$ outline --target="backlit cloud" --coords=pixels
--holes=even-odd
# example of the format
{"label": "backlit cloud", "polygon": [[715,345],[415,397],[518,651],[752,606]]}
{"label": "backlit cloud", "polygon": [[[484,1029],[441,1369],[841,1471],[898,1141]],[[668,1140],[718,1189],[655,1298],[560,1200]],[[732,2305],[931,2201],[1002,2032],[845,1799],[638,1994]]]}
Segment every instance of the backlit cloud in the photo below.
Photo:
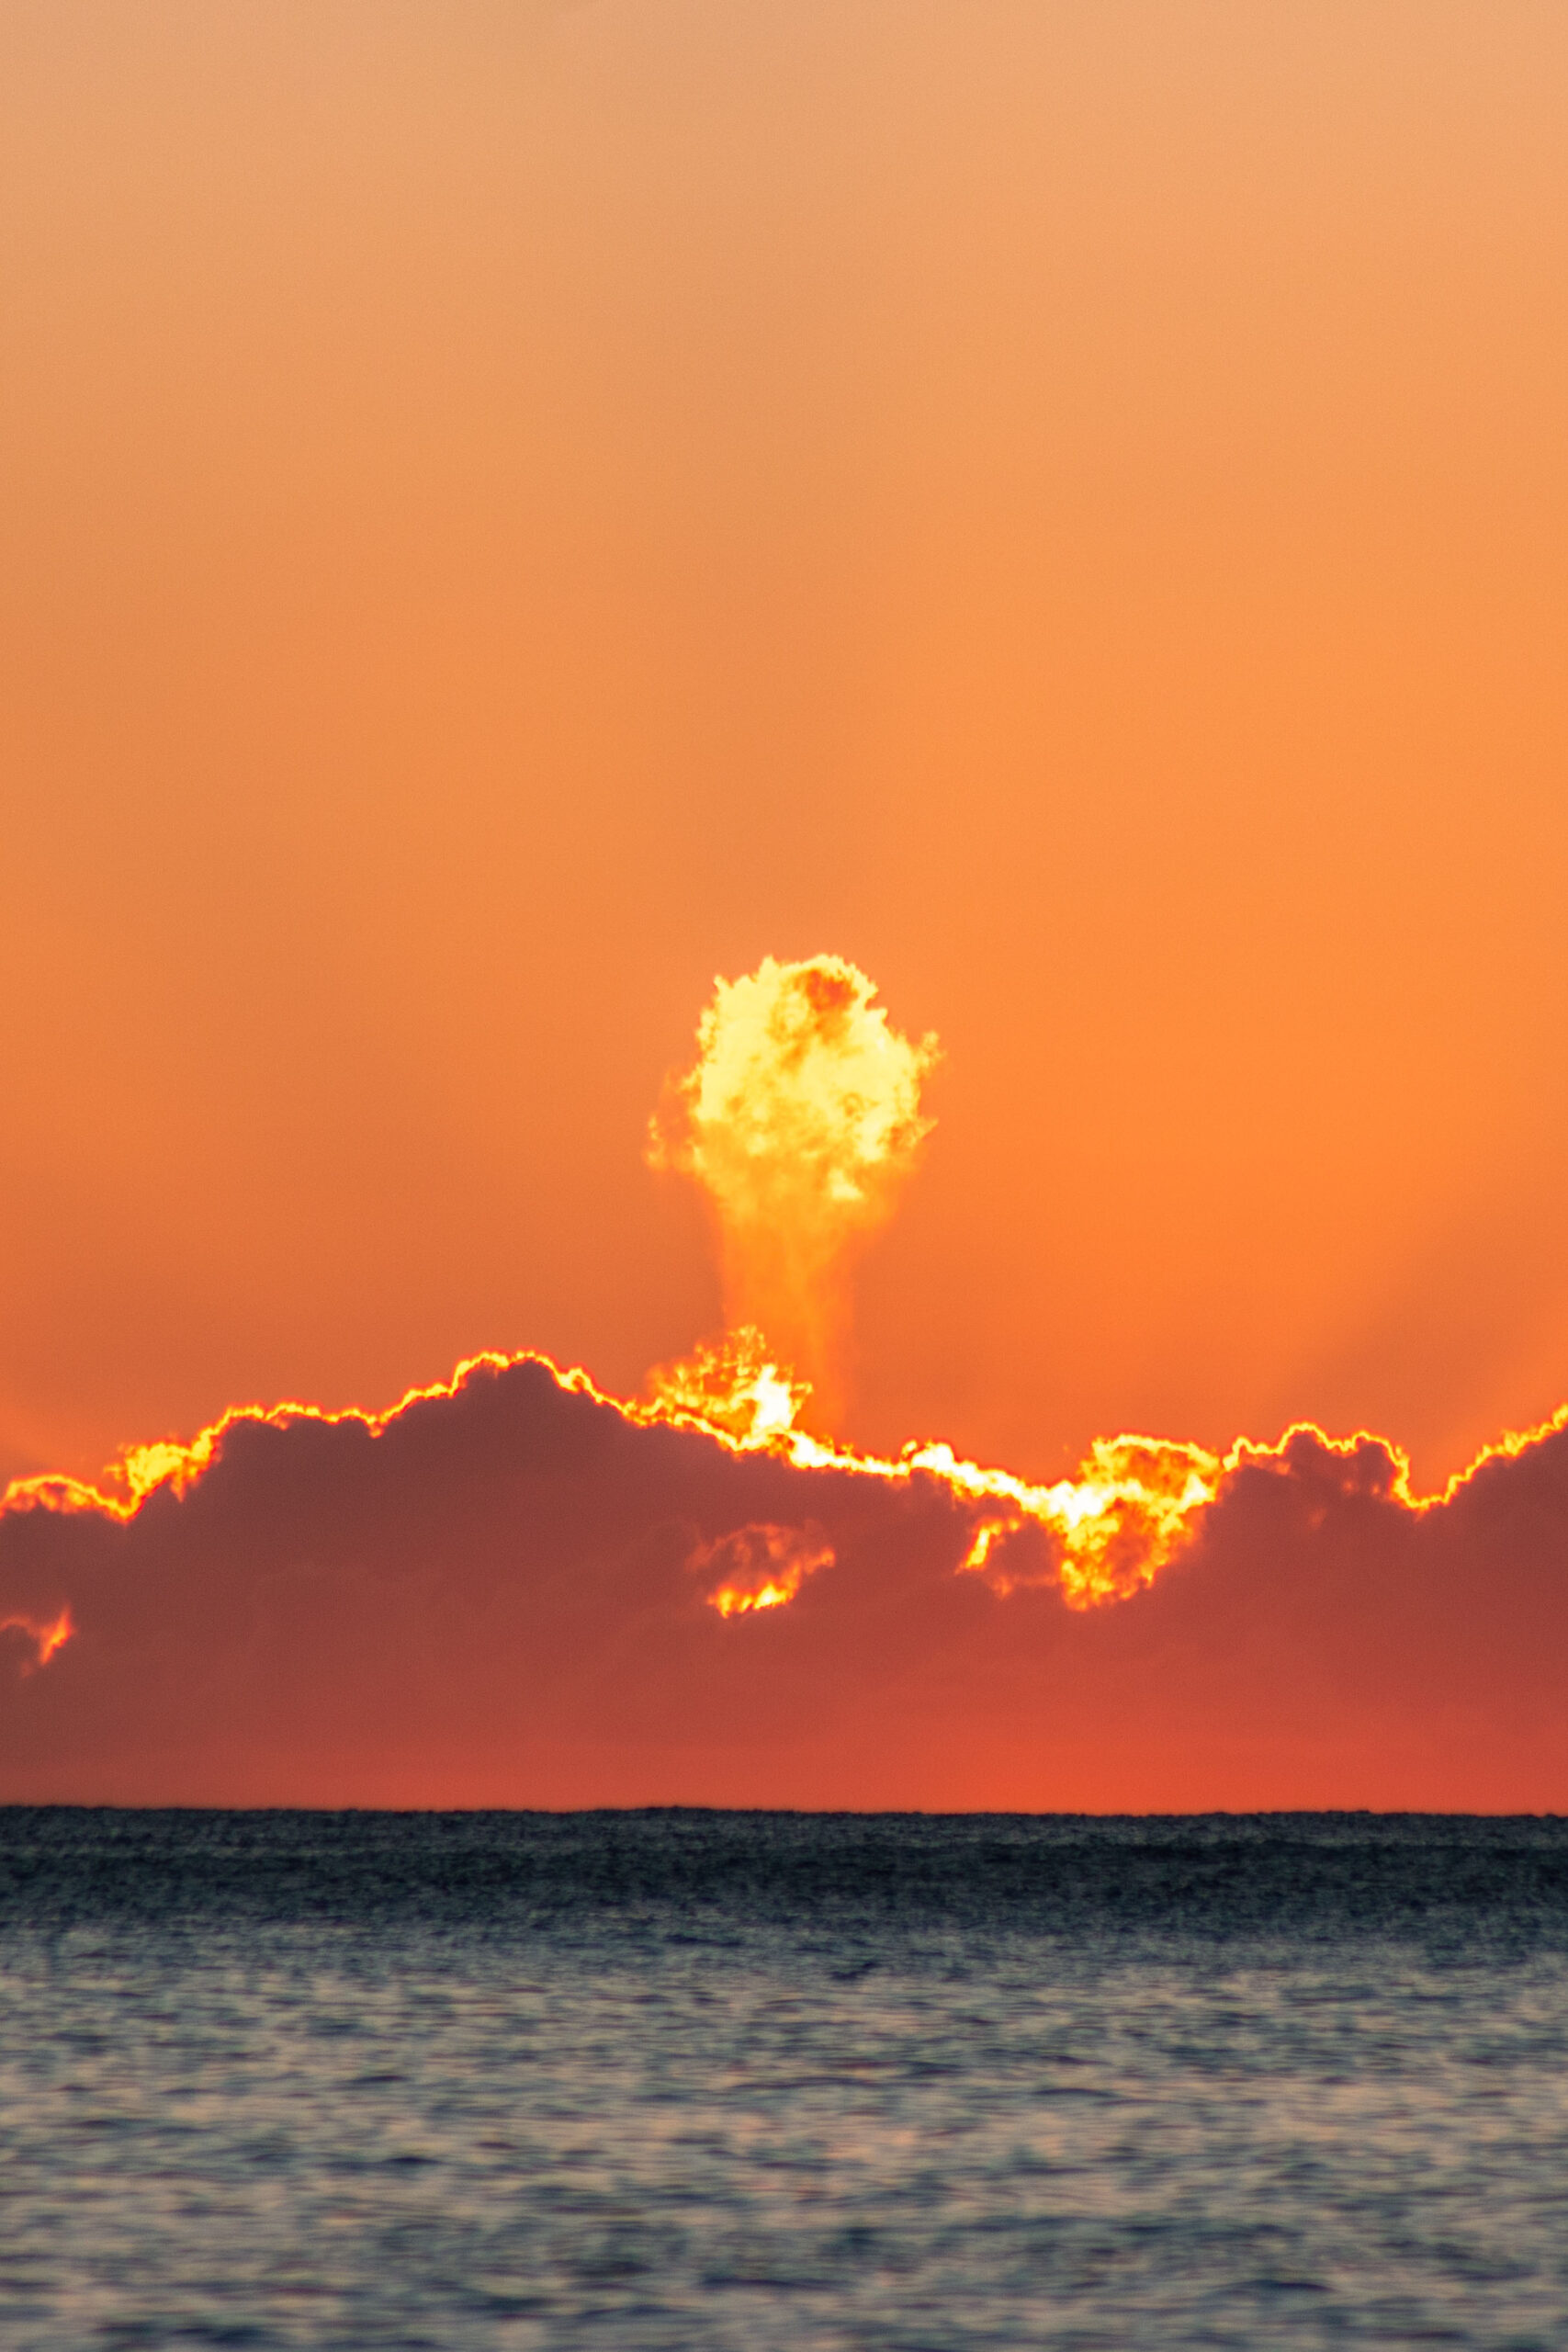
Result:
{"label": "backlit cloud", "polygon": [[429,1804],[739,1803],[1131,1808],[1351,1804],[1536,1808],[1568,1804],[1568,1731],[1560,1690],[1568,1637],[1568,1433],[1562,1418],[1486,1456],[1440,1498],[1413,1499],[1397,1453],[1371,1437],[1334,1443],[1308,1428],[1222,1461],[1168,1450],[1205,1487],[1171,1531],[1168,1449],[1111,1451],[1077,1481],[1079,1523],[1110,1526],[1101,1598],[1087,1604],[1068,1509],[999,1513],[988,1474],[927,1448],[887,1463],[786,1433],[745,1442],[667,1408],[616,1403],[537,1358],[486,1359],[385,1415],[236,1414],[201,1448],[198,1465],[131,1498],[39,1482],[14,1491],[0,1519],[0,1616],[30,1629],[70,1626],[43,1666],[33,1630],[1,1640],[0,1794],[14,1799]]}

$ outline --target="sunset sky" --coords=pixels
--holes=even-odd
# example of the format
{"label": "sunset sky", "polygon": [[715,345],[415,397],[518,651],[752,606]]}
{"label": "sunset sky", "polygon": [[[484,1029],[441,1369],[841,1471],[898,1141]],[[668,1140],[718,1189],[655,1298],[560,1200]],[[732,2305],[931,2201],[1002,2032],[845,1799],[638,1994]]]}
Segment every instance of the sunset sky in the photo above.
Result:
{"label": "sunset sky", "polygon": [[0,635],[4,842],[0,1477],[94,1474],[125,1444],[186,1436],[247,1401],[381,1408],[480,1351],[541,1351],[624,1398],[726,1322],[726,1270],[700,1184],[648,1138],[719,978],[830,954],[869,976],[899,1037],[940,1039],[905,1180],[859,1250],[819,1408],[842,1440],[889,1453],[914,1437],[1047,1481],[1129,1428],[1223,1452],[1303,1419],[1404,1446],[1423,1491],[1568,1399],[1568,15],[1551,0],[12,0],[0,17]]}

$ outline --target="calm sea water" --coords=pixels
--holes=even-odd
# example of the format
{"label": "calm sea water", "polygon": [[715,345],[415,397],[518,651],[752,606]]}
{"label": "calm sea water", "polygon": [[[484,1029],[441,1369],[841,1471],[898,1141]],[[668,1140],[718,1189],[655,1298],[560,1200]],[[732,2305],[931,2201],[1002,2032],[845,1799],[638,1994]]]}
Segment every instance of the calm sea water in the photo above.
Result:
{"label": "calm sea water", "polygon": [[1568,2347],[1568,1822],[1332,1816],[1115,1821],[659,1813],[555,1816],[126,1813],[0,1811],[0,2333],[6,2346],[436,2346],[820,2347],[1471,2346]]}

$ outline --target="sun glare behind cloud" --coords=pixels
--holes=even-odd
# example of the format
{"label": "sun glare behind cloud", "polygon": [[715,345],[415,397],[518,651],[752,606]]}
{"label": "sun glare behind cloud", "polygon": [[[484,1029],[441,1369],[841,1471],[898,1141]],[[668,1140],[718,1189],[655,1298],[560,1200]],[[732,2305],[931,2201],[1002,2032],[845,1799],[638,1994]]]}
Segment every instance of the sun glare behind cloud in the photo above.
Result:
{"label": "sun glare behind cloud", "polygon": [[817,1389],[819,1407],[832,1408],[841,1379],[840,1349],[849,1317],[848,1268],[853,1250],[885,1224],[933,1121],[921,1112],[921,1086],[941,1051],[934,1034],[914,1041],[892,1027],[868,975],[842,956],[823,953],[796,962],[764,956],[755,971],[734,980],[720,978],[697,1029],[697,1063],[670,1084],[650,1125],[649,1162],[693,1176],[710,1197],[719,1233],[727,1316],[731,1328],[755,1327]]}

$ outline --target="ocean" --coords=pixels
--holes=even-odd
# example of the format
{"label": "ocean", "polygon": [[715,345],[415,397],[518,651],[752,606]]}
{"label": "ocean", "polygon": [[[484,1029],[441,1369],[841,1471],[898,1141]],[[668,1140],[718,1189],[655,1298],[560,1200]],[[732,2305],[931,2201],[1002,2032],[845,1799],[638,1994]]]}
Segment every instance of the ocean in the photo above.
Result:
{"label": "ocean", "polygon": [[1138,1819],[637,1812],[581,1815],[155,1812],[21,1807],[0,1812],[0,2332],[9,2352],[141,2346],[547,2347],[961,2352],[994,2347],[1568,2346],[1568,1821],[1318,1815]]}

